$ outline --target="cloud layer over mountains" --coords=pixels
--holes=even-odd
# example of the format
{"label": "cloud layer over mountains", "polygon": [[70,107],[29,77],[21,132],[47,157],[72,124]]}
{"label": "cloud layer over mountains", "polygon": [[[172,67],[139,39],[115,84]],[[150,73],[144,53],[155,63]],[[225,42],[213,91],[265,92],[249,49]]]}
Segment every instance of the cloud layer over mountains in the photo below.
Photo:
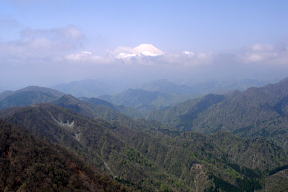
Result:
{"label": "cloud layer over mountains", "polygon": [[[21,86],[32,82],[42,84],[54,84],[59,82],[89,78],[103,79],[107,78],[115,80],[130,81],[136,82],[151,79],[167,78],[182,79],[196,79],[200,80],[204,77],[209,79],[242,78],[277,78],[288,75],[285,71],[288,71],[288,51],[287,44],[283,43],[278,45],[256,43],[247,47],[232,51],[220,52],[200,52],[192,50],[186,50],[175,52],[162,50],[161,45],[157,46],[150,42],[145,42],[131,47],[123,45],[107,50],[104,54],[100,54],[92,47],[87,47],[86,44],[89,39],[82,31],[75,26],[66,26],[66,27],[50,29],[26,29],[21,31],[18,39],[7,41],[0,41],[0,54],[1,64],[0,78],[1,82],[0,87],[6,88],[4,82],[8,82],[15,87],[16,85]],[[7,81],[11,76],[16,77],[12,80]],[[18,84],[20,80],[23,85]]]}

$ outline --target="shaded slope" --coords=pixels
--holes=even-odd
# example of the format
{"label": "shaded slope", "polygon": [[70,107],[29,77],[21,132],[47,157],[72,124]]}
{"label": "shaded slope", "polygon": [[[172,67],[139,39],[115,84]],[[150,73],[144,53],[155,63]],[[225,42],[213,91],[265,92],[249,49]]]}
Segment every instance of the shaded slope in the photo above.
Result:
{"label": "shaded slope", "polygon": [[[218,105],[215,105],[199,118],[195,123],[195,128],[198,128],[206,126],[212,129],[218,128],[224,129],[235,130],[253,125],[260,124],[264,121],[275,119],[279,117],[287,118],[287,114],[285,110],[288,103],[287,101],[288,93],[288,79],[275,84],[260,88],[251,88],[242,93],[236,93],[228,98],[224,101]],[[212,127],[212,123],[209,119],[213,120],[213,128]]]}
{"label": "shaded slope", "polygon": [[288,191],[288,168],[281,170],[268,176],[265,180],[265,188],[262,190],[260,191],[278,192],[283,192]]}
{"label": "shaded slope", "polygon": [[[162,110],[153,112],[149,117],[149,119],[157,120],[177,128],[180,129],[192,130],[204,133],[212,133],[221,130],[231,131],[239,135],[246,136],[271,138],[279,144],[287,147],[288,127],[288,78],[278,83],[259,88],[250,88],[243,92],[235,92],[227,96],[218,102],[210,103],[206,100],[209,95],[199,99],[193,100]],[[201,108],[204,110],[198,110],[199,106],[198,103],[202,101],[205,102],[207,107]]]}
{"label": "shaded slope", "polygon": [[269,171],[282,166],[288,164],[288,158],[287,154],[282,146],[277,145],[277,143],[265,138],[245,138],[236,136],[229,132],[218,132],[210,136],[211,142],[224,152],[228,161],[235,164],[244,166],[244,167],[259,171],[265,172],[266,175]]}
{"label": "shaded slope", "polygon": [[198,99],[196,99],[190,100],[172,107],[168,107],[165,109],[152,112],[148,115],[147,119],[150,120],[161,121],[159,122],[164,123],[172,127],[182,130],[190,130],[193,125],[193,120],[198,118],[197,117],[201,114],[200,113],[204,112],[212,106],[224,100],[225,98],[224,96],[220,95],[215,95],[211,94]]}

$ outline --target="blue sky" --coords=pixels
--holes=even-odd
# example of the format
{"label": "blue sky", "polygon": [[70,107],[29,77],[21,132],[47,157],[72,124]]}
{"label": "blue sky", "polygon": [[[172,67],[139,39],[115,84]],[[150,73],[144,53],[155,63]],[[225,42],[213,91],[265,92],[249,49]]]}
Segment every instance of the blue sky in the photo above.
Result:
{"label": "blue sky", "polygon": [[[288,0],[243,0],[239,1],[223,0],[116,0],[2,0],[0,4],[0,87],[19,87],[30,84],[36,84],[45,85],[89,78],[115,78],[122,79],[129,76],[141,77],[145,79],[149,78],[141,73],[154,74],[153,78],[190,77],[239,78],[260,78],[288,76],[288,62],[288,24]],[[11,80],[10,76],[19,77]]]}
{"label": "blue sky", "polygon": [[[40,29],[60,27],[68,25],[74,25],[80,28],[85,34],[91,44],[97,44],[104,47],[127,46],[135,46],[144,42],[155,44],[167,50],[191,49],[202,50],[222,50],[241,47],[255,43],[266,43],[277,42],[287,40],[288,28],[287,22],[288,14],[288,2],[284,0],[279,0],[275,1],[269,0],[243,0],[239,1],[223,0],[183,0],[179,1],[173,0],[147,0],[143,1],[123,0],[87,0],[83,1],[77,0],[5,0],[1,2],[0,11],[0,17],[15,20],[23,27]],[[2,40],[7,35],[1,32]],[[17,30],[13,35],[17,36]]]}

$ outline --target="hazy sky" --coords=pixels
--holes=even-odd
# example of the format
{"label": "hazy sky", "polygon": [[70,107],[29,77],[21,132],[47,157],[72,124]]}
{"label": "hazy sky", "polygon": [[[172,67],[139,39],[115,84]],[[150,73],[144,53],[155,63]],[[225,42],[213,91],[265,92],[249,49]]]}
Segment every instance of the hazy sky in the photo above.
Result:
{"label": "hazy sky", "polygon": [[254,78],[262,79],[288,76],[288,24],[288,0],[243,0],[239,1],[221,0],[124,0],[0,0],[0,89],[21,87],[29,84],[48,85],[83,79],[97,79],[139,81],[161,78],[229,79]]}

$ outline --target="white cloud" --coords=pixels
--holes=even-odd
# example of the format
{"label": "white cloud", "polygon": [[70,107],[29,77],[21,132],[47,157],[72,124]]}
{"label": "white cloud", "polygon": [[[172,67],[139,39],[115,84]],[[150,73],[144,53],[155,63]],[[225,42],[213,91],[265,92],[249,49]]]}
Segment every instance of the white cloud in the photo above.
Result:
{"label": "white cloud", "polygon": [[84,37],[80,30],[73,26],[66,27],[53,29],[27,29],[22,31],[19,39],[13,41],[5,42],[0,42],[0,56],[3,62],[3,58],[17,60],[17,59],[23,62],[23,63],[27,63],[27,60],[44,59],[49,60],[60,57],[64,54],[79,47]]}
{"label": "white cloud", "polygon": [[257,43],[259,44],[255,44],[249,47],[248,49],[252,50],[253,51],[270,51],[274,50],[274,47],[272,45],[268,44],[263,44]]}
{"label": "white cloud", "polygon": [[73,26],[68,26],[70,27],[67,27],[63,29],[61,30],[63,31],[61,31],[66,38],[68,38],[76,40],[82,39],[84,36],[84,34],[77,28]]}
{"label": "white cloud", "polygon": [[21,38],[25,40],[29,40],[41,37],[43,37],[47,38],[51,40],[60,41],[75,40],[79,40],[83,38],[84,36],[84,35],[77,27],[73,26],[68,26],[66,27],[59,28],[45,29],[26,29],[21,32],[22,37]]}
{"label": "white cloud", "polygon": [[182,65],[191,66],[208,64],[212,62],[214,56],[216,56],[212,53],[208,52],[203,52],[187,51],[187,50],[180,53],[168,54],[164,55],[166,56],[162,59],[169,63],[176,65]]}
{"label": "white cloud", "polygon": [[94,52],[90,51],[79,51],[81,52],[69,54],[65,56],[65,59],[68,61],[77,62],[86,63],[84,62],[91,63],[105,63],[108,61],[104,58],[95,54]]}
{"label": "white cloud", "polygon": [[195,52],[189,51],[183,51],[183,54],[189,56],[194,56],[195,54]]}
{"label": "white cloud", "polygon": [[288,55],[288,51],[286,47],[287,46],[280,46],[269,44],[255,44],[245,49],[240,55],[241,60],[246,63],[252,63],[259,62],[271,64],[288,64],[288,59],[287,61]]}

